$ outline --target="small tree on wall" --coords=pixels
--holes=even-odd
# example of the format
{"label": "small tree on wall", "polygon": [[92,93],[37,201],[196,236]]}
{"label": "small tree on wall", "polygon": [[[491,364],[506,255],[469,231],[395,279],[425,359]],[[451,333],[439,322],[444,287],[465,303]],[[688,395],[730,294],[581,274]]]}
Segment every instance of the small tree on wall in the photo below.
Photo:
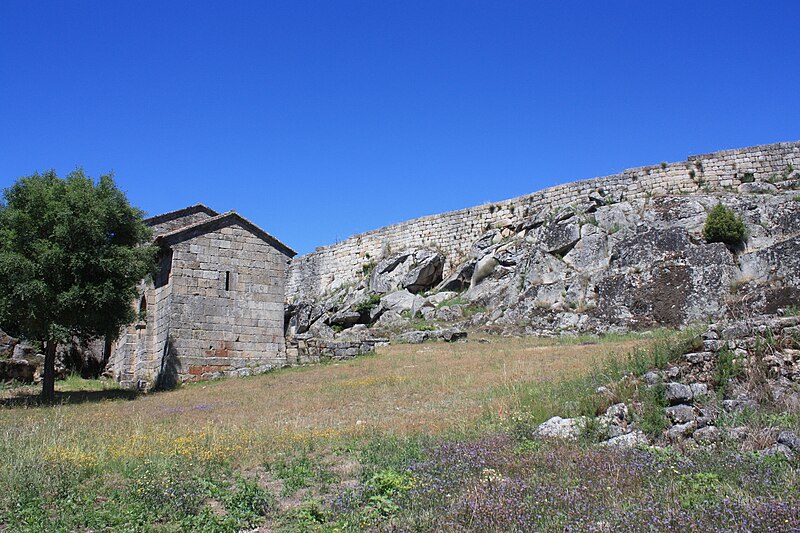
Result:
{"label": "small tree on wall", "polygon": [[721,203],[718,203],[710,212],[707,218],[703,231],[704,238],[709,242],[720,242],[732,247],[740,246],[747,240],[747,232],[743,220],[732,211]]}
{"label": "small tree on wall", "polygon": [[47,402],[54,398],[54,374],[56,346],[74,336],[89,339],[118,332],[122,326],[136,319],[134,306],[137,283],[155,270],[155,248],[149,245],[150,231],[142,221],[143,212],[131,206],[110,175],[103,175],[97,183],[77,169],[62,180],[52,171],[22,178],[4,192],[0,208],[0,328],[13,335],[42,342],[45,350],[42,398]]}

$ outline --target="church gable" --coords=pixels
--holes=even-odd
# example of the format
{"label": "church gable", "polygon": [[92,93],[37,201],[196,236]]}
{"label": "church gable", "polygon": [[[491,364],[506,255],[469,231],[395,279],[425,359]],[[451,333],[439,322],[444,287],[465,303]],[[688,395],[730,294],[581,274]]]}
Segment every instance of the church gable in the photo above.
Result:
{"label": "church gable", "polygon": [[202,221],[220,215],[216,211],[202,204],[195,204],[195,205],[149,218],[144,221],[152,230],[155,237],[195,224]]}

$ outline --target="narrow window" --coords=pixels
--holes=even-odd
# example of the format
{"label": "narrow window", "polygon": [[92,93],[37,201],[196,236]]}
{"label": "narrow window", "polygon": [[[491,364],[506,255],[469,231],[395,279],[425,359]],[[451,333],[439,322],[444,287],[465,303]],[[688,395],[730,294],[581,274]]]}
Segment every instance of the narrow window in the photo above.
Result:
{"label": "narrow window", "polygon": [[225,291],[229,291],[230,289],[230,271],[226,271],[225,280]]}

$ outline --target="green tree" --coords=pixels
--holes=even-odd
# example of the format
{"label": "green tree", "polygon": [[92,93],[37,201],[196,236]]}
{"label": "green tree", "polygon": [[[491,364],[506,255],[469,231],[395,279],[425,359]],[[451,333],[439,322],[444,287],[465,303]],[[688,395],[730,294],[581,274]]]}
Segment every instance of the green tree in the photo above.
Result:
{"label": "green tree", "polygon": [[742,219],[731,210],[719,202],[710,212],[707,218],[703,231],[704,238],[709,242],[720,242],[733,247],[738,246],[744,243],[747,237],[746,227]]}
{"label": "green tree", "polygon": [[149,229],[142,221],[143,212],[131,206],[110,175],[103,175],[97,183],[77,169],[61,180],[53,171],[21,178],[4,192],[0,208],[0,327],[10,334],[43,343],[45,354],[42,399],[50,402],[54,397],[54,370],[57,345],[74,336],[86,339],[118,333],[120,328],[136,318],[132,303],[137,295],[137,283],[155,270],[155,247],[147,244],[151,236]]}

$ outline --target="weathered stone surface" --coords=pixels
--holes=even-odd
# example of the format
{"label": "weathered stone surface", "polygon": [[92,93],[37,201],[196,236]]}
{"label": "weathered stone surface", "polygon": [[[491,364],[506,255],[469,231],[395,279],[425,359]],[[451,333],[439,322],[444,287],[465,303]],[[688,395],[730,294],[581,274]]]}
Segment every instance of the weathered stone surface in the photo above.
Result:
{"label": "weathered stone surface", "polygon": [[21,382],[32,383],[37,369],[36,365],[35,365],[23,360],[0,360],[0,381],[16,380]]}
{"label": "weathered stone surface", "polygon": [[692,406],[680,404],[672,406],[666,408],[666,413],[672,422],[678,424],[682,424],[696,420],[696,415]]}
{"label": "weathered stone surface", "polygon": [[706,362],[712,361],[714,354],[711,352],[696,352],[683,355],[684,360],[690,363],[695,365],[702,364]]}
{"label": "weathered stone surface", "polygon": [[420,296],[412,294],[408,290],[404,289],[388,294],[381,298],[379,308],[380,312],[393,312],[399,314],[403,312],[410,312],[414,309],[420,309],[424,303],[424,299]]}
{"label": "weathered stone surface", "polygon": [[549,419],[537,427],[535,434],[540,437],[547,438],[555,438],[571,440],[576,440],[580,434],[585,424],[585,418],[583,417],[565,419],[557,416]]}
{"label": "weathered stone surface", "polygon": [[782,431],[779,435],[777,439],[777,443],[783,445],[796,452],[800,451],[800,438],[794,432],[790,431]]}
{"label": "weathered stone surface", "polygon": [[665,399],[672,405],[690,403],[693,398],[692,390],[689,386],[681,383],[672,382],[665,385]]}
{"label": "weathered stone surface", "polygon": [[658,372],[654,371],[649,371],[643,375],[644,382],[650,385],[654,385],[662,382],[663,380],[662,376]]}
{"label": "weathered stone surface", "polygon": [[571,250],[580,239],[580,226],[574,221],[563,221],[548,224],[541,227],[538,231],[537,240],[540,247],[548,253],[564,255]]}
{"label": "weathered stone surface", "polygon": [[678,441],[691,436],[696,428],[696,421],[691,421],[683,424],[677,424],[668,429],[666,433],[667,439],[671,441]]}
{"label": "weathered stone surface", "polygon": [[728,400],[723,400],[722,404],[723,408],[726,412],[740,412],[747,409],[758,409],[758,404],[755,400],[749,399],[730,399]]}
{"label": "weathered stone surface", "polygon": [[428,302],[435,307],[455,298],[458,296],[458,292],[452,291],[440,291],[426,298],[427,302]]}
{"label": "weathered stone surface", "polygon": [[451,305],[435,310],[434,317],[438,320],[448,322],[456,321],[464,317],[463,305]]}
{"label": "weathered stone surface", "polygon": [[487,255],[478,261],[473,272],[470,283],[470,287],[475,287],[482,281],[493,273],[496,267],[500,264],[497,258],[492,255]]}
{"label": "weathered stone surface", "polygon": [[613,420],[620,421],[625,421],[630,419],[630,415],[629,410],[626,404],[622,403],[618,403],[612,405],[608,407],[605,413],[606,416]]}
{"label": "weathered stone surface", "polygon": [[373,292],[380,293],[387,293],[395,290],[400,287],[400,282],[409,270],[406,264],[413,255],[410,253],[400,253],[379,261],[372,271],[369,282],[369,287]]}
{"label": "weathered stone surface", "polygon": [[447,328],[449,329],[437,330],[432,332],[432,336],[438,339],[444,340],[446,342],[454,342],[466,339],[468,335],[466,331],[457,329]]}
{"label": "weathered stone surface", "polygon": [[738,186],[738,192],[744,194],[774,194],[778,192],[778,190],[776,186],[770,183],[764,182],[751,182],[749,183],[743,183]]}
{"label": "weathered stone surface", "polygon": [[337,325],[335,326],[349,327],[359,322],[362,316],[359,312],[347,309],[344,309],[334,314],[327,319],[327,323],[332,326]]}
{"label": "weathered stone surface", "polygon": [[702,397],[708,394],[708,386],[704,383],[691,383],[690,387],[693,399],[697,399]]}
{"label": "weathered stone surface", "polygon": [[412,293],[417,293],[431,288],[442,281],[442,271],[445,260],[444,256],[437,252],[421,251],[414,255],[414,262],[409,271],[403,278],[401,286]]}
{"label": "weathered stone surface", "polygon": [[637,430],[632,432],[620,435],[612,438],[600,444],[605,446],[619,448],[630,448],[642,445],[646,445],[649,444],[649,440],[643,432]]}
{"label": "weathered stone surface", "polygon": [[470,260],[458,267],[447,277],[440,284],[437,289],[441,291],[453,291],[460,292],[469,288],[471,281],[477,262],[474,260]]}
{"label": "weathered stone surface", "polygon": [[430,336],[428,331],[410,331],[401,334],[395,337],[394,340],[395,342],[411,344],[420,344],[428,340]]}
{"label": "weathered stone surface", "polygon": [[698,444],[707,445],[719,442],[722,438],[720,430],[714,426],[706,426],[698,429],[693,433],[692,437]]}

